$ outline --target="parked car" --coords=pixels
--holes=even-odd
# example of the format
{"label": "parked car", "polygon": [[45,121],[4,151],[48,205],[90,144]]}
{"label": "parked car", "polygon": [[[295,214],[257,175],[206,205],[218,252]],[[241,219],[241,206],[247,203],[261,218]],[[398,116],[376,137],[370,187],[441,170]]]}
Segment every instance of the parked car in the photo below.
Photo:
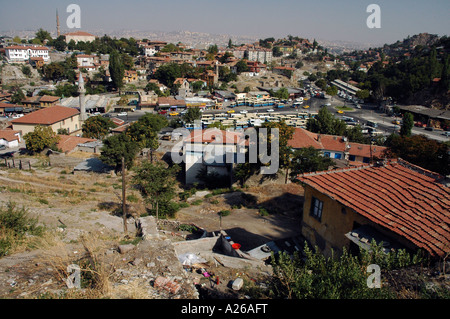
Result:
{"label": "parked car", "polygon": [[4,145],[0,145],[0,150],[5,150],[6,148],[6,146]]}
{"label": "parked car", "polygon": [[120,116],[127,116],[128,115],[127,112],[121,112],[117,115]]}
{"label": "parked car", "polygon": [[274,110],[272,109],[268,109],[267,112],[274,112]]}
{"label": "parked car", "polygon": [[434,128],[432,127],[426,127],[425,130],[430,131],[434,131]]}
{"label": "parked car", "polygon": [[449,137],[450,137],[450,131],[447,131],[443,133],[444,136]]}

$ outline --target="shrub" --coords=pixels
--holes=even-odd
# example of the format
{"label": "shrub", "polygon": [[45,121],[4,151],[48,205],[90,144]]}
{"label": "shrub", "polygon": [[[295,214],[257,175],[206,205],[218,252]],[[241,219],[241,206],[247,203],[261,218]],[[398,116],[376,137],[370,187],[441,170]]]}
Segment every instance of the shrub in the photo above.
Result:
{"label": "shrub", "polygon": [[0,207],[0,257],[10,254],[14,249],[16,247],[20,246],[24,241],[26,235],[42,236],[44,228],[41,226],[37,226],[38,219],[30,217],[28,211],[24,208],[17,208],[15,204],[10,202],[4,207]]}

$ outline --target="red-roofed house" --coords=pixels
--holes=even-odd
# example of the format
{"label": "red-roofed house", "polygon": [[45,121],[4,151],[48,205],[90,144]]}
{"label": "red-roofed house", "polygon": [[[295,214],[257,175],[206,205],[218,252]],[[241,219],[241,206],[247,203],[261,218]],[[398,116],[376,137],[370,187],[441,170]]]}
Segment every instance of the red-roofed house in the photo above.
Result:
{"label": "red-roofed house", "polygon": [[83,143],[94,142],[98,140],[87,138],[78,137],[74,136],[62,135],[58,135],[60,139],[58,143],[57,144],[57,148],[61,150],[65,153],[69,153],[74,151],[77,150],[79,144],[85,144]]}
{"label": "red-roofed house", "polygon": [[11,121],[14,130],[21,131],[25,135],[30,132],[33,132],[36,126],[47,126],[52,128],[54,132],[58,132],[59,129],[66,129],[69,134],[72,134],[77,131],[81,130],[80,119],[80,112],[76,109],[57,105],[50,107],[41,109],[24,116],[18,119]]}
{"label": "red-roofed house", "polygon": [[324,156],[336,159],[344,159],[351,162],[370,163],[370,158],[382,158],[383,154],[386,149],[385,147],[349,142],[344,137],[329,135],[313,133],[301,128],[295,128],[295,130],[292,138],[289,142],[289,146],[294,149],[298,149],[310,147],[314,147],[316,149],[321,150]]}
{"label": "red-roofed house", "polygon": [[185,180],[186,184],[192,184],[200,181],[197,176],[200,171],[206,168],[207,175],[213,173],[222,176],[227,176],[231,177],[232,168],[237,159],[238,153],[243,154],[246,152],[245,146],[249,144],[242,132],[233,132],[216,129],[208,129],[206,130],[194,129],[191,133],[189,137],[185,138],[183,145],[185,169]]}
{"label": "red-roofed house", "polygon": [[383,247],[387,250],[401,248],[412,250],[421,249],[433,256],[443,256],[450,252],[450,189],[442,183],[444,177],[411,164],[405,161],[399,160],[374,165],[304,174],[298,178],[305,188],[305,197],[301,227],[302,233],[312,245],[316,245],[326,254],[330,254],[331,250],[340,251],[345,247],[351,251],[358,251],[360,247],[368,249],[372,239],[379,243],[383,241]]}
{"label": "red-roofed house", "polygon": [[20,142],[22,141],[22,133],[21,131],[7,130],[0,130],[0,145],[4,145],[9,148],[18,147]]}

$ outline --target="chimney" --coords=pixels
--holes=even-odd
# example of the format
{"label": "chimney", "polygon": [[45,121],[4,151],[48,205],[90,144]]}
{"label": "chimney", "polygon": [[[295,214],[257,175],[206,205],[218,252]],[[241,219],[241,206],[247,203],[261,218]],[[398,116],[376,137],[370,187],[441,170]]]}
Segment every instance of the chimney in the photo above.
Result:
{"label": "chimney", "polygon": [[317,139],[318,142],[321,143],[321,134],[318,134]]}

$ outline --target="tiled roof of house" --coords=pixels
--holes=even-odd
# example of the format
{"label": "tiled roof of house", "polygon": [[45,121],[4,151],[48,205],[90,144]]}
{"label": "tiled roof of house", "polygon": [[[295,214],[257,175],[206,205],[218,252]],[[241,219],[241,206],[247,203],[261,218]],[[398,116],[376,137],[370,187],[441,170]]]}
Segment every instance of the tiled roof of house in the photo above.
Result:
{"label": "tiled roof of house", "polygon": [[339,136],[320,134],[314,133],[302,128],[295,128],[293,136],[289,142],[289,146],[296,149],[304,148],[312,146],[313,147],[320,150],[325,150],[338,152],[342,152],[346,151],[346,145],[351,146],[348,150],[349,154],[352,155],[364,157],[375,157],[382,158],[386,148],[381,146],[372,146],[364,144],[349,142],[345,142],[343,138]]}
{"label": "tiled roof of house", "polygon": [[10,142],[16,140],[20,140],[19,136],[16,135],[18,135],[22,132],[21,131],[7,130],[0,130],[0,139],[4,139],[5,141]]}
{"label": "tiled roof of house", "polygon": [[300,181],[346,206],[375,223],[391,231],[413,243],[414,245],[427,251],[432,255],[442,256],[450,251],[450,189],[439,182],[443,178],[438,174],[428,171],[400,159],[396,161],[392,161],[382,166],[365,166],[356,168],[335,170],[316,173],[304,174],[298,177]]}
{"label": "tiled roof of house", "polygon": [[51,107],[45,108],[31,113],[21,118],[13,120],[11,124],[26,124],[47,125],[51,125],[76,115],[80,113],[77,109],[57,105]]}
{"label": "tiled roof of house", "polygon": [[209,129],[201,130],[197,129],[192,130],[190,136],[183,140],[187,143],[201,143],[224,144],[229,144],[244,143],[241,145],[248,145],[248,141],[244,139],[246,138],[242,132],[233,132],[216,129],[212,128],[213,129]]}
{"label": "tiled roof of house", "polygon": [[63,151],[64,153],[69,152],[73,150],[77,147],[78,144],[83,144],[88,142],[92,142],[96,141],[95,139],[85,138],[73,136],[63,135],[58,135],[60,138],[59,142],[57,143],[57,147]]}

